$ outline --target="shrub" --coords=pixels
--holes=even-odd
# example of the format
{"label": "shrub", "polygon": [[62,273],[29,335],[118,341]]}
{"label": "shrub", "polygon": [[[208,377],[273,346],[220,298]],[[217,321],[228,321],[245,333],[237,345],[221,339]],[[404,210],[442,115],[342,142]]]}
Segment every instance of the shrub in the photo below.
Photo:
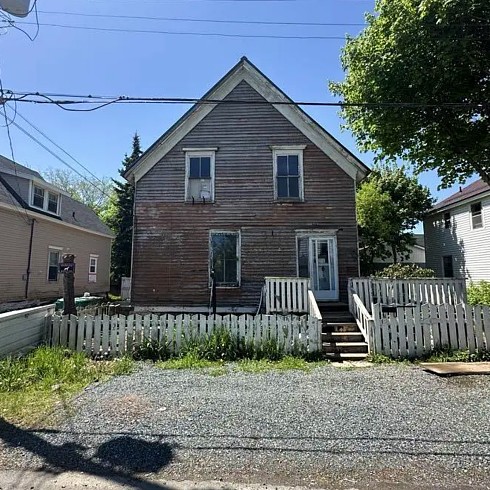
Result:
{"label": "shrub", "polygon": [[145,337],[141,343],[136,346],[133,352],[133,358],[136,360],[140,360],[163,361],[168,360],[171,356],[171,351],[169,343],[166,341],[159,341],[146,337]]}
{"label": "shrub", "polygon": [[378,272],[374,275],[377,277],[393,279],[425,278],[431,278],[435,277],[435,273],[432,269],[424,268],[418,266],[414,264],[393,264]]}
{"label": "shrub", "polygon": [[476,284],[471,282],[467,290],[467,294],[468,302],[472,305],[490,305],[490,281],[481,281]]}

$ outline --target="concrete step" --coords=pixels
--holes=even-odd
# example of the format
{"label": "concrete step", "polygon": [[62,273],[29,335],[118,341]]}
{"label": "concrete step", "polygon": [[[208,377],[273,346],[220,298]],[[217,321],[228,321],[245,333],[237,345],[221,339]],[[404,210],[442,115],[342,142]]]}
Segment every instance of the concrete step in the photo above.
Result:
{"label": "concrete step", "polygon": [[322,333],[322,337],[323,341],[328,342],[364,342],[364,337],[360,331],[354,332],[342,332],[332,331],[330,332],[326,332]]}
{"label": "concrete step", "polygon": [[348,353],[361,353],[368,354],[368,348],[367,343],[363,342],[339,342],[335,343],[331,342],[323,342],[322,346],[324,353],[337,353],[341,354]]}
{"label": "concrete step", "polygon": [[367,353],[337,353],[325,352],[324,354],[326,358],[332,361],[336,361],[340,362],[345,361],[356,361],[363,360],[367,358]]}

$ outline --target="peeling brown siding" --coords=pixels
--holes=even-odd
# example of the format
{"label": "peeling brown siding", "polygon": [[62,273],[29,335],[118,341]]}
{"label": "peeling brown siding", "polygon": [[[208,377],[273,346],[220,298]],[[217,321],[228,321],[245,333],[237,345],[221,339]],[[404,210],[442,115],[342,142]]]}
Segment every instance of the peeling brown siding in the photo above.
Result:
{"label": "peeling brown siding", "polygon": [[[45,220],[40,217],[36,219],[34,230],[30,279],[28,299],[48,299],[61,297],[63,292],[62,277],[59,277],[57,282],[48,282],[47,275],[49,246],[61,247],[60,253],[74,253],[76,257],[75,292],[80,295],[87,291],[93,293],[103,293],[109,290],[110,247],[111,239]],[[0,268],[0,302],[22,300],[25,295],[25,276],[27,267],[30,231],[30,226],[18,212],[1,208],[0,213],[0,228],[7,231],[1,239]],[[90,254],[99,255],[97,277],[97,283],[88,283],[89,259]]]}
{"label": "peeling brown siding", "polygon": [[[275,109],[268,104],[246,105],[223,104],[218,106],[136,184],[135,224],[132,295],[134,303],[142,305],[189,306],[207,304],[209,300],[208,277],[209,229],[241,231],[241,287],[237,289],[218,289],[219,306],[257,306],[265,275],[296,276],[296,230],[337,229],[339,277],[341,299],[345,300],[347,278],[358,274],[357,242],[355,212],[355,188],[353,180]],[[273,161],[271,145],[306,145],[304,152],[304,202],[283,204],[274,202]],[[185,183],[185,155],[183,149],[187,147],[218,147],[215,162],[215,202],[211,204],[184,203]],[[227,98],[232,99],[265,100],[243,81]]]}

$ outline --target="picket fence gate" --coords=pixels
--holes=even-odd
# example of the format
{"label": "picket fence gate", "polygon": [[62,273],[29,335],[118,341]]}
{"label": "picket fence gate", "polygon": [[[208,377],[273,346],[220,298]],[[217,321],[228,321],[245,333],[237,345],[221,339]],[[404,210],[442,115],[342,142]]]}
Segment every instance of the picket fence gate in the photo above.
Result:
{"label": "picket fence gate", "polygon": [[472,306],[465,304],[452,305],[448,304],[425,304],[413,307],[398,307],[395,312],[385,313],[381,304],[374,304],[372,327],[368,333],[371,352],[387,355],[394,358],[413,358],[422,356],[438,348],[447,347],[454,350],[467,350],[471,353],[478,351],[490,351],[490,306]]}
{"label": "picket fence gate", "polygon": [[174,315],[169,314],[161,315],[153,314],[141,315],[104,315],[54,316],[49,336],[51,345],[65,347],[94,356],[117,357],[131,352],[146,339],[167,343],[173,353],[178,354],[186,341],[211,334],[217,328],[227,329],[234,335],[249,342],[257,343],[272,339],[283,345],[286,352],[291,352],[298,346],[310,352],[321,351],[321,337],[322,325],[320,320],[312,316],[246,315],[192,315],[188,314]]}

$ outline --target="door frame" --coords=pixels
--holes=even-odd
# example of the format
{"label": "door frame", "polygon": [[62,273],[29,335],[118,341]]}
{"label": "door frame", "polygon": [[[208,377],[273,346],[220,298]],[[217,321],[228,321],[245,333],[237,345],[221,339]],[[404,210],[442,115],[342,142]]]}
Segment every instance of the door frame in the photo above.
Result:
{"label": "door frame", "polygon": [[[319,301],[339,301],[339,284],[338,261],[338,256],[337,239],[336,235],[324,234],[318,233],[320,234],[312,234],[308,235],[309,259],[309,271],[312,290],[315,294],[315,298]],[[313,245],[317,240],[330,241],[332,242],[332,246],[333,256],[328,258],[332,261],[330,263],[333,267],[335,291],[333,295],[329,297],[316,293],[316,295],[313,283],[313,267],[315,267],[315,262],[313,258],[315,250]],[[332,273],[332,266],[331,271]]]}

